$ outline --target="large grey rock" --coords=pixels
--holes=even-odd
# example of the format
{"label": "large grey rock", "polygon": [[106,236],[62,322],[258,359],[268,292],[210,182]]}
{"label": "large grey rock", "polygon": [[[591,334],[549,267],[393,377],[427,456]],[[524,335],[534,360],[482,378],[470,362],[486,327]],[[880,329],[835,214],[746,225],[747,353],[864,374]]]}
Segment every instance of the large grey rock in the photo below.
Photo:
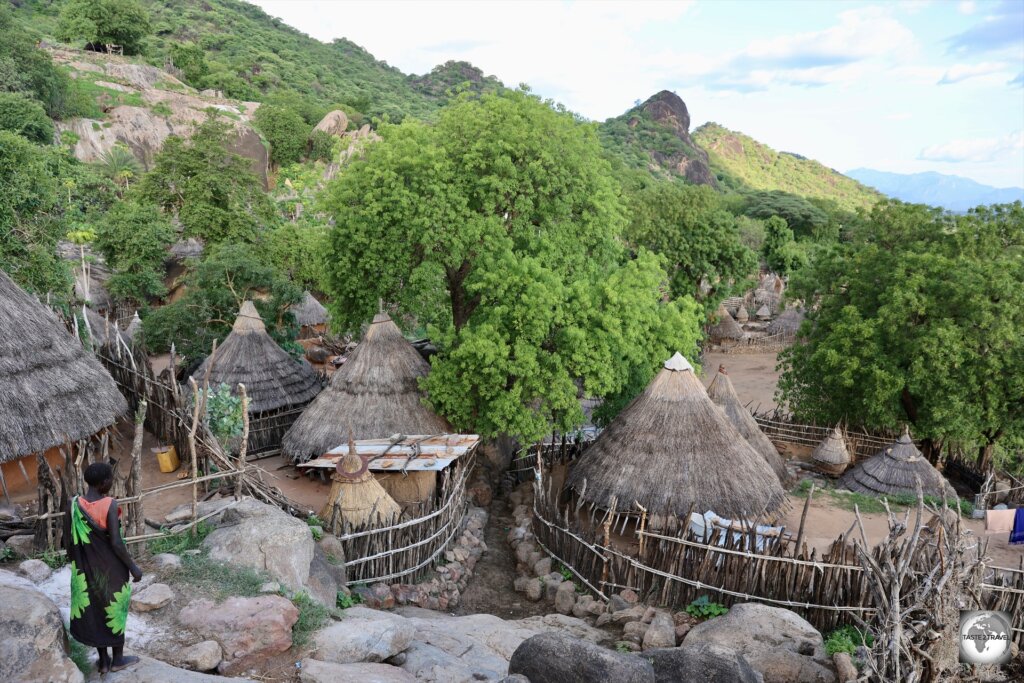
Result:
{"label": "large grey rock", "polygon": [[223,653],[220,645],[217,641],[207,640],[198,643],[192,646],[185,651],[183,658],[184,663],[191,669],[197,671],[209,671],[215,669],[220,663],[223,657]]}
{"label": "large grey rock", "polygon": [[160,583],[155,583],[147,587],[137,593],[133,593],[131,597],[131,607],[134,612],[146,612],[156,610],[164,607],[170,603],[174,597],[174,593],[168,585]]}
{"label": "large grey rock", "polygon": [[360,663],[340,664],[324,662],[313,659],[304,659],[301,663],[299,678],[300,683],[416,683],[417,679],[400,668],[386,664],[378,663]]}
{"label": "large grey rock", "polygon": [[6,542],[6,546],[12,550],[16,558],[29,558],[35,551],[34,540],[34,536],[30,534],[22,534],[9,537]]}
{"label": "large grey rock", "polygon": [[49,683],[81,683],[85,678],[67,654],[67,641],[62,616],[57,606],[28,580],[5,570],[0,570],[0,646],[0,681],[45,681]]}
{"label": "large grey rock", "polygon": [[694,626],[686,636],[685,645],[692,647],[705,647],[714,645],[733,650],[743,655],[754,669],[763,675],[765,683],[788,683],[792,681],[805,681],[809,683],[834,683],[836,679],[831,660],[826,653],[821,634],[799,615],[787,610],[754,603],[742,603],[731,607],[727,614]]}
{"label": "large grey rock", "polygon": [[656,683],[762,683],[763,679],[760,673],[754,670],[744,657],[732,650],[715,645],[703,646],[694,646],[687,645],[677,648],[648,650],[638,656],[652,663],[654,670]]}
{"label": "large grey rock", "polygon": [[341,136],[347,129],[349,121],[347,116],[342,110],[332,110],[325,115],[313,130],[321,131],[331,135]]}
{"label": "large grey rock", "polygon": [[52,569],[43,561],[35,559],[29,559],[21,562],[19,566],[19,572],[28,578],[34,583],[38,584],[44,581],[50,577],[52,573]]}
{"label": "large grey rock", "polygon": [[314,640],[318,660],[341,664],[364,662],[381,662],[407,649],[417,631],[403,619],[393,617],[385,613],[360,607],[353,607],[345,611],[345,618],[316,633]]}
{"label": "large grey rock", "polygon": [[265,658],[288,650],[292,643],[291,635],[293,626],[298,619],[298,610],[290,600],[275,595],[245,598],[239,597],[230,598],[216,605],[210,600],[202,599],[191,602],[178,614],[178,621],[204,638],[217,641],[223,649],[224,659],[218,667],[218,671],[223,674],[233,674],[258,663]]}
{"label": "large grey rock", "polygon": [[576,595],[575,586],[571,581],[566,581],[559,585],[556,591],[554,602],[555,607],[558,612],[565,615],[571,614],[576,601]]}
{"label": "large grey rock", "polygon": [[508,673],[525,675],[532,683],[595,683],[609,681],[620,683],[655,683],[654,669],[650,662],[635,656],[622,654],[557,633],[544,633],[529,638],[520,645],[511,657]]}
{"label": "large grey rock", "polygon": [[659,610],[655,615],[651,622],[649,627],[644,635],[642,643],[644,650],[660,648],[672,648],[676,646],[675,635],[675,625],[669,613]]}
{"label": "large grey rock", "polygon": [[314,552],[314,542],[308,525],[277,508],[247,498],[223,512],[218,528],[208,535],[203,543],[211,559],[233,565],[265,571],[293,592],[301,590],[309,577],[310,567]]}
{"label": "large grey rock", "polygon": [[[95,672],[88,678],[89,683],[224,683],[225,677],[181,669],[148,657],[139,655],[140,662],[122,671],[109,673],[102,676]],[[231,683],[257,683],[251,679],[243,678],[230,678]]]}
{"label": "large grey rock", "polygon": [[162,569],[173,570],[182,567],[182,561],[180,556],[172,553],[160,553],[152,557],[153,564]]}
{"label": "large grey rock", "polygon": [[340,587],[335,577],[334,566],[329,563],[320,547],[315,547],[314,555],[309,568],[309,574],[306,581],[306,585],[310,596],[319,603],[329,608],[335,608],[337,600],[337,594]]}
{"label": "large grey rock", "polygon": [[573,638],[597,644],[608,643],[611,639],[607,633],[591,626],[581,619],[560,614],[549,614],[545,615],[530,617],[516,621],[512,623],[522,628],[531,630],[535,633],[548,632],[563,633]]}

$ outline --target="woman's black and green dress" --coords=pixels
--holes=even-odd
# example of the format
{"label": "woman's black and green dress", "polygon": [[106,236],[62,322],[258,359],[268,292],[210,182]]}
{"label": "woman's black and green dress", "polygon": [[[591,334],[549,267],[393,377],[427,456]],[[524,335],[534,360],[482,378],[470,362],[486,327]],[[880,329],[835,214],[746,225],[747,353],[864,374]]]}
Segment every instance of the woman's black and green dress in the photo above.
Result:
{"label": "woman's black and green dress", "polygon": [[[131,595],[129,568],[115,550],[115,541],[111,538],[113,534],[119,534],[119,529],[103,529],[88,514],[84,513],[76,496],[71,500],[65,515],[65,543],[70,561],[71,583],[70,633],[78,641],[86,645],[99,648],[123,646],[125,630]],[[122,543],[118,535],[117,543]]]}

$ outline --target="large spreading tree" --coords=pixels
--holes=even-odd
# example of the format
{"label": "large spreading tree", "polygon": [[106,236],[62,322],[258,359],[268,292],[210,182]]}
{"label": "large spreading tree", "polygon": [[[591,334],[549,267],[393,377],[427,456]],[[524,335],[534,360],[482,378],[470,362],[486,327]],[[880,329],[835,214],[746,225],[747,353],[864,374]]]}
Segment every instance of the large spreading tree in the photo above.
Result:
{"label": "large spreading tree", "polygon": [[782,353],[781,397],[801,416],[824,422],[846,421],[871,427],[896,429],[902,423],[910,424],[930,455],[936,455],[942,444],[951,441],[976,447],[980,465],[989,466],[995,445],[1003,438],[1024,436],[1024,265],[1024,208],[1019,204],[979,208],[959,217],[923,206],[889,203],[877,206],[866,223],[858,228],[850,243],[835,247],[832,253],[798,275],[793,289],[811,303],[806,340]]}
{"label": "large spreading tree", "polygon": [[334,324],[352,332],[376,313],[379,297],[430,330],[441,350],[424,385],[434,406],[460,429],[534,439],[553,429],[570,430],[582,422],[578,394],[605,395],[621,390],[640,367],[646,376],[676,349],[692,355],[699,333],[695,304],[690,298],[670,302],[663,259],[641,248],[631,259],[618,239],[626,221],[614,178],[602,156],[594,128],[528,94],[507,92],[460,99],[442,112],[435,126],[409,121],[379,128],[383,138],[329,187],[324,205],[334,219],[328,277]]}

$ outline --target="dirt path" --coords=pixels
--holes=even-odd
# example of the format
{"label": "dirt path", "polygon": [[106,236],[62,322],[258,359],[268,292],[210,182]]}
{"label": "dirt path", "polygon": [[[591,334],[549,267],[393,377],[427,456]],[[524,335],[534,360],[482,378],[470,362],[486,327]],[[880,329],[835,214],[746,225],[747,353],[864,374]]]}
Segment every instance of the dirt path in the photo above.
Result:
{"label": "dirt path", "polygon": [[720,364],[725,365],[741,402],[761,411],[767,410],[775,407],[774,393],[776,389],[780,373],[776,369],[777,353],[757,354],[735,354],[707,353],[704,360],[704,373],[703,380],[705,385],[710,384]]}
{"label": "dirt path", "polygon": [[550,613],[551,609],[544,601],[533,603],[527,600],[524,594],[514,592],[514,585],[516,560],[506,539],[509,530],[514,524],[505,499],[495,499],[488,508],[489,516],[485,532],[485,540],[488,549],[481,557],[455,612],[458,616],[479,613],[491,614],[506,619],[518,619]]}

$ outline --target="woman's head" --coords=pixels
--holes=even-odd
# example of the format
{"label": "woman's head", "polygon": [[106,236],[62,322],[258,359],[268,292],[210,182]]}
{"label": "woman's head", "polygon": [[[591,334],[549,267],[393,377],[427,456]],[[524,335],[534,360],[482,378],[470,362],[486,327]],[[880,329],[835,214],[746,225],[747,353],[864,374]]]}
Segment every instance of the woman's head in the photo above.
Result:
{"label": "woman's head", "polygon": [[98,462],[89,465],[84,471],[83,476],[86,483],[90,486],[96,489],[101,493],[105,493],[109,491],[113,482],[113,468],[107,463]]}

